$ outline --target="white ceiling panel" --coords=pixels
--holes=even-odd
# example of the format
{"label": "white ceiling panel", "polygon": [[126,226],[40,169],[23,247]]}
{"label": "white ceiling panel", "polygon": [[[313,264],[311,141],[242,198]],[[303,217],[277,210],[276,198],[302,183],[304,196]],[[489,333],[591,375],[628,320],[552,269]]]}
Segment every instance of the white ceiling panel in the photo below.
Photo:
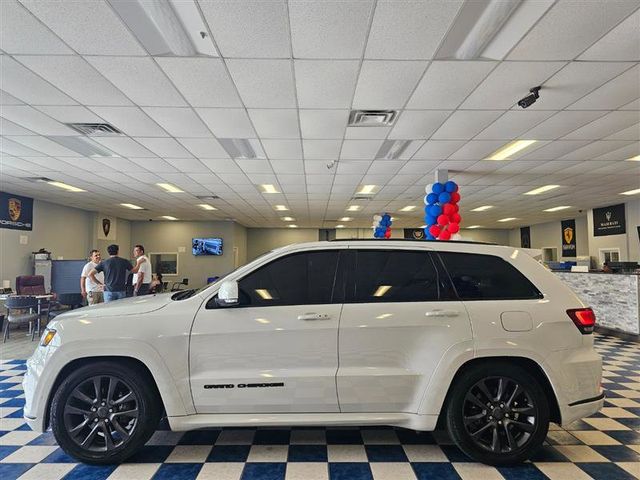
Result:
{"label": "white ceiling panel", "polygon": [[157,57],[156,60],[162,69],[190,104],[195,107],[238,107],[242,106],[234,85],[221,59],[215,58],[185,58]]}
{"label": "white ceiling panel", "polygon": [[250,60],[238,59],[229,59],[227,64],[233,80],[238,89],[244,105],[250,108],[296,108],[292,61],[287,60],[277,60],[255,59]]}
{"label": "white ceiling panel", "polygon": [[131,161],[150,171],[152,171],[157,174],[175,172],[177,171],[175,167],[172,166],[168,163],[162,159],[158,158],[146,158],[144,157],[140,158],[136,158],[128,157]]}
{"label": "white ceiling panel", "polygon": [[296,109],[249,109],[248,113],[251,120],[257,133],[261,138],[272,139],[296,139],[300,137],[300,132],[298,118],[298,113]]}
{"label": "white ceiling panel", "polygon": [[137,137],[134,139],[159,157],[168,158],[191,158],[192,156],[184,147],[173,138],[151,137]]}
{"label": "white ceiling panel", "polygon": [[[303,161],[299,159],[295,160],[286,160],[269,160],[275,173],[278,174],[278,177],[280,180],[281,174],[304,174],[304,165]],[[289,177],[293,175],[291,175],[284,175]]]}
{"label": "white ceiling panel", "polygon": [[445,121],[450,115],[451,111],[424,111],[405,110],[401,114],[391,131],[389,135],[389,139],[425,139],[430,137]]}
{"label": "white ceiling panel", "polygon": [[581,99],[569,106],[568,109],[574,110],[597,109],[617,109],[640,97],[640,67],[636,65]]}
{"label": "white ceiling panel", "polygon": [[524,133],[553,115],[555,111],[528,111],[508,111],[477,135],[475,138],[481,140],[490,140],[497,139],[502,140],[518,138]]}
{"label": "white ceiling panel", "polygon": [[129,136],[147,136],[160,137],[169,135],[164,130],[139,108],[135,107],[121,107],[95,106],[90,109],[108,122]]}
{"label": "white ceiling panel", "polygon": [[590,143],[590,140],[560,140],[551,142],[532,152],[522,156],[521,159],[550,160],[560,158],[567,154],[576,150]]}
{"label": "white ceiling panel", "polygon": [[299,107],[304,108],[347,108],[351,106],[360,65],[360,61],[352,60],[294,60],[295,76]]}
{"label": "white ceiling panel", "polygon": [[343,143],[340,155],[340,159],[373,159],[383,143],[383,140],[345,140]]}
{"label": "white ceiling panel", "polygon": [[602,155],[595,158],[595,160],[604,160],[608,161],[613,160],[627,160],[633,157],[640,155],[640,142],[636,142],[626,146],[606,153]]}
{"label": "white ceiling panel", "polygon": [[195,138],[202,137],[210,137],[211,133],[207,127],[191,108],[148,107],[142,109],[156,122],[171,135],[177,137]]}
{"label": "white ceiling panel", "polygon": [[505,140],[473,140],[468,142],[459,149],[452,153],[447,158],[450,160],[480,160],[485,158],[505,144]]}
{"label": "white ceiling panel", "polygon": [[359,0],[311,2],[307,0],[289,0],[289,13],[293,53],[294,58],[360,58],[363,52],[374,2],[370,0]]}
{"label": "white ceiling panel", "polygon": [[605,115],[582,127],[564,136],[563,139],[570,140],[590,139],[595,140],[608,136],[635,124],[640,120],[640,116],[638,112],[630,111],[615,111]]}
{"label": "white ceiling panel", "polygon": [[[0,90],[0,105],[17,105],[25,103],[14,97],[6,92],[2,90]],[[0,61],[4,61],[4,57],[0,57]]]}
{"label": "white ceiling panel", "polygon": [[247,58],[284,58],[290,56],[289,28],[285,2],[281,0],[230,1],[226,0],[200,0],[199,3],[206,20],[210,27],[220,52],[224,57]]}
{"label": "white ceiling panel", "polygon": [[220,159],[228,158],[229,156],[216,139],[212,138],[178,138],[177,140],[195,156],[195,157],[203,159],[211,158]]}
{"label": "white ceiling panel", "polygon": [[86,108],[81,106],[37,106],[35,108],[58,121],[64,123],[85,123],[90,122],[101,123],[102,119],[97,115]]}
{"label": "white ceiling panel", "polygon": [[[619,131],[615,133],[604,138],[604,140],[640,140],[640,123],[631,126],[625,129]],[[640,114],[639,119],[640,121]]]}
{"label": "white ceiling panel", "polygon": [[365,127],[347,127],[345,133],[345,139],[384,139],[388,136],[392,129],[392,127],[377,127],[373,128]]}
{"label": "white ceiling panel", "polygon": [[496,66],[497,62],[485,61],[434,61],[430,65],[417,87],[407,105],[408,109],[455,109],[489,73]]}
{"label": "white ceiling panel", "polygon": [[[207,184],[211,184],[220,183],[216,176],[201,162],[197,159],[189,158],[180,158],[176,159],[172,158],[164,159],[181,172],[193,174],[198,173],[202,173],[207,180]],[[200,183],[204,183],[204,179],[201,178],[202,182]],[[195,193],[192,190],[191,193]]]}
{"label": "white ceiling panel", "polygon": [[345,110],[300,110],[300,125],[303,138],[308,139],[332,139],[343,138],[348,119],[349,112]]}
{"label": "white ceiling panel", "polygon": [[428,140],[416,153],[412,159],[438,160],[442,160],[449,157],[453,153],[463,146],[467,142],[464,140]]}
{"label": "white ceiling panel", "polygon": [[509,55],[508,60],[570,60],[574,59],[639,7],[635,1],[617,0],[611,0],[606,2],[586,0],[559,0],[528,33]]}
{"label": "white ceiling panel", "polygon": [[465,139],[473,137],[498,118],[504,112],[495,110],[479,111],[462,111],[458,110],[452,114],[438,130],[432,136],[433,139],[449,140]]}
{"label": "white ceiling panel", "polygon": [[1,116],[17,124],[42,135],[77,135],[77,132],[37,110],[27,105],[12,105],[3,107],[0,112]]}
{"label": "white ceiling panel", "polygon": [[620,108],[622,110],[640,110],[640,98],[639,98],[632,101]]}
{"label": "white ceiling panel", "polygon": [[525,96],[531,88],[542,84],[564,66],[565,62],[501,62],[486,78],[462,104],[461,109],[493,109],[500,108],[505,109],[510,108],[516,104],[518,100]]}
{"label": "white ceiling panel", "polygon": [[246,111],[242,109],[230,109],[196,108],[198,114],[207,125],[213,134],[219,138],[255,138],[256,134],[252,126]]}
{"label": "white ceiling panel", "polygon": [[378,0],[365,54],[366,58],[387,59],[428,59],[432,58],[437,48],[444,37],[460,8],[462,1],[432,0],[399,2],[392,0]]}
{"label": "white ceiling panel", "polygon": [[4,137],[0,137],[0,151],[10,155],[14,155],[18,157],[45,156],[48,156],[41,152],[32,149],[27,147],[21,143],[15,142]]}
{"label": "white ceiling panel", "polygon": [[35,150],[51,156],[68,157],[77,157],[78,153],[68,149],[56,142],[42,136],[7,136],[6,138],[19,143]]}
{"label": "white ceiling panel", "polygon": [[230,159],[201,159],[202,163],[208,167],[210,171],[217,173],[242,173],[236,162]]}
{"label": "white ceiling panel", "polygon": [[538,125],[532,129],[523,134],[523,137],[529,139],[555,139],[563,136],[604,115],[607,112],[599,111],[583,111],[579,112],[567,111],[561,111]]}
{"label": "white ceiling panel", "polygon": [[303,151],[305,159],[335,159],[338,157],[342,141],[340,140],[311,140],[305,139],[303,142]]}
{"label": "white ceiling panel", "polygon": [[185,101],[157,65],[151,58],[137,57],[93,57],[85,57],[97,70],[123,92],[130,99],[140,106],[182,106],[186,105]]}
{"label": "white ceiling panel", "polygon": [[94,137],[93,140],[105,146],[110,150],[121,156],[128,157],[153,157],[157,156],[130,138],[126,137]]}
{"label": "white ceiling panel", "polygon": [[629,141],[595,141],[559,158],[562,160],[591,160],[605,154],[619,149],[633,143]]}
{"label": "white ceiling panel", "polygon": [[289,139],[266,139],[262,141],[262,145],[268,158],[271,159],[302,159],[302,149],[300,139],[293,140]]}
{"label": "white ceiling panel", "polygon": [[92,0],[56,2],[36,0],[20,0],[30,11],[71,47],[80,54],[97,55],[144,55],[145,52],[111,8],[102,0]]}
{"label": "white ceiling panel", "polygon": [[0,70],[0,83],[4,91],[14,96],[27,103],[37,105],[71,105],[77,103],[46,81],[29,70],[10,57],[3,55],[0,58],[0,63],[2,67]]}
{"label": "white ceiling panel", "polygon": [[423,175],[433,170],[437,167],[441,160],[432,161],[416,160],[411,160],[406,162],[398,172],[398,174],[403,175],[411,176],[415,182],[416,175]]}
{"label": "white ceiling panel", "polygon": [[0,117],[0,131],[1,135],[5,136],[14,135],[38,135],[34,132],[16,124],[4,118]]}
{"label": "white ceiling panel", "polygon": [[427,62],[411,61],[364,61],[357,84],[353,104],[354,108],[375,109],[381,109],[400,108],[405,104],[416,86],[426,67]]}

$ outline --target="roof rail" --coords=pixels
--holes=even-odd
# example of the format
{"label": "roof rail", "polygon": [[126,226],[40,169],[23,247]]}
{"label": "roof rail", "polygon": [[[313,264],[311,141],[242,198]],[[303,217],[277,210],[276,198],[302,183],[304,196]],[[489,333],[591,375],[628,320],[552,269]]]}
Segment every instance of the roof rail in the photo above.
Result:
{"label": "roof rail", "polygon": [[466,244],[489,245],[499,245],[495,243],[486,242],[468,241],[457,240],[455,241],[432,240],[420,239],[404,239],[406,238],[398,239],[386,239],[368,238],[364,239],[350,238],[348,239],[339,239],[327,240],[331,242],[344,241],[374,241],[378,242],[395,241],[407,242],[434,243],[443,243],[441,242],[460,244]]}

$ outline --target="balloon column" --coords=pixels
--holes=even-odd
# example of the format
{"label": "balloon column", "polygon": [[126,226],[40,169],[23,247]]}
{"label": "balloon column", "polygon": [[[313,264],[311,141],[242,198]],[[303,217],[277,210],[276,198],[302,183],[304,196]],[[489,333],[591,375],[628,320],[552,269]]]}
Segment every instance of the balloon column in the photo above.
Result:
{"label": "balloon column", "polygon": [[425,210],[425,238],[428,240],[459,240],[461,237],[459,233],[461,218],[459,211],[458,203],[461,197],[458,191],[458,185],[452,181],[447,181],[445,184],[437,182],[426,186],[425,190],[426,194],[424,198]]}
{"label": "balloon column", "polygon": [[391,225],[392,223],[390,215],[385,213],[381,215],[374,215],[373,217],[374,223],[373,221],[372,227],[374,230],[374,238],[390,238],[391,234]]}

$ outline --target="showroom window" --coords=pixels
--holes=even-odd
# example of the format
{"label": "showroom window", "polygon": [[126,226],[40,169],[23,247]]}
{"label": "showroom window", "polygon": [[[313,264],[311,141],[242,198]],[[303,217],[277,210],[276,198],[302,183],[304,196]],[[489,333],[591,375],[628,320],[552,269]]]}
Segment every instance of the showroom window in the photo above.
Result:
{"label": "showroom window", "polygon": [[326,304],[331,302],[336,279],[336,272],[339,255],[339,250],[322,251],[298,253],[279,258],[249,274],[239,282],[240,302],[241,306],[269,306]]}
{"label": "showroom window", "polygon": [[437,301],[439,297],[438,275],[428,252],[392,250],[385,251],[377,250],[359,250],[357,254],[355,272],[355,286],[353,298],[354,303],[409,302]]}
{"label": "showroom window", "polygon": [[460,298],[464,300],[495,300],[518,299],[533,299],[542,298],[541,294],[531,282],[509,263],[497,256],[461,253],[440,252],[439,254],[442,259]]}

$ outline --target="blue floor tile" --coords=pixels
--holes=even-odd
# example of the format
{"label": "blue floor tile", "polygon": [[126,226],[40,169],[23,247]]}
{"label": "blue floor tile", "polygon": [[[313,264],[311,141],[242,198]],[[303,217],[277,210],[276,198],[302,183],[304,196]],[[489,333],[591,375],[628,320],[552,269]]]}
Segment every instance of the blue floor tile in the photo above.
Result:
{"label": "blue floor tile", "polygon": [[247,463],[244,468],[242,473],[241,480],[285,480],[286,463]]}
{"label": "blue floor tile", "polygon": [[60,448],[58,448],[44,459],[41,463],[79,463],[79,461],[66,453]]}
{"label": "blue floor tile", "polygon": [[290,438],[290,429],[260,429],[256,431],[253,443],[257,445],[285,445],[289,444]]}
{"label": "blue floor tile", "polygon": [[[18,446],[0,445],[0,460],[1,460],[20,448],[22,448]],[[2,478],[1,476],[0,479]]]}
{"label": "blue floor tile", "polygon": [[97,465],[79,464],[71,470],[64,478],[64,480],[106,480],[116,468],[116,465]]}
{"label": "blue floor tile", "polygon": [[577,463],[576,465],[580,467],[584,471],[594,479],[611,480],[636,480],[632,475],[613,463]]}
{"label": "blue floor tile", "polygon": [[402,446],[400,445],[366,445],[365,448],[369,462],[409,462]]}
{"label": "blue floor tile", "polygon": [[216,441],[220,434],[220,430],[199,430],[187,432],[183,435],[178,443],[182,445],[214,445]]}
{"label": "blue floor tile", "polygon": [[250,445],[215,445],[207,458],[207,462],[244,462],[247,460],[250,449]]}
{"label": "blue floor tile", "polygon": [[[608,445],[604,446],[592,446],[593,449],[612,462],[640,462],[640,453],[637,452],[623,445]],[[639,473],[640,471],[640,463],[639,465]]]}
{"label": "blue floor tile", "polygon": [[28,443],[28,445],[33,446],[49,446],[58,445],[52,432],[46,432],[35,439]]}
{"label": "blue floor tile", "polygon": [[35,464],[29,464],[14,463],[10,464],[0,464],[0,479],[5,480],[15,480],[31,468]]}
{"label": "blue floor tile", "polygon": [[328,429],[326,433],[327,444],[362,444],[363,440],[359,429]]}
{"label": "blue floor tile", "polygon": [[442,463],[431,462],[427,463],[412,463],[413,470],[418,480],[459,480],[461,478],[450,463]]}
{"label": "blue floor tile", "polygon": [[160,467],[153,477],[153,480],[192,480],[196,479],[201,469],[203,464],[199,463],[171,463],[161,465]]}
{"label": "blue floor tile", "polygon": [[551,446],[547,445],[543,445],[538,451],[531,456],[530,460],[533,462],[568,462],[569,460],[562,454],[557,450]]}
{"label": "blue floor tile", "polygon": [[474,461],[465,454],[455,445],[441,445],[440,447],[447,457],[450,462],[471,462]]}
{"label": "blue floor tile", "polygon": [[330,480],[373,480],[372,472],[368,463],[353,463],[346,462],[342,463],[329,463],[329,476]]}
{"label": "blue floor tile", "polygon": [[288,462],[327,462],[327,449],[326,445],[290,445],[288,452]]}
{"label": "blue floor tile", "polygon": [[523,463],[525,464],[507,467],[497,467],[498,470],[506,480],[547,480],[548,477],[541,472],[536,466],[530,463]]}
{"label": "blue floor tile", "polygon": [[174,446],[150,446],[148,445],[143,447],[127,460],[128,463],[163,463],[174,449]]}
{"label": "blue floor tile", "polygon": [[406,429],[396,429],[396,433],[399,439],[402,444],[437,444],[431,432],[423,432]]}

